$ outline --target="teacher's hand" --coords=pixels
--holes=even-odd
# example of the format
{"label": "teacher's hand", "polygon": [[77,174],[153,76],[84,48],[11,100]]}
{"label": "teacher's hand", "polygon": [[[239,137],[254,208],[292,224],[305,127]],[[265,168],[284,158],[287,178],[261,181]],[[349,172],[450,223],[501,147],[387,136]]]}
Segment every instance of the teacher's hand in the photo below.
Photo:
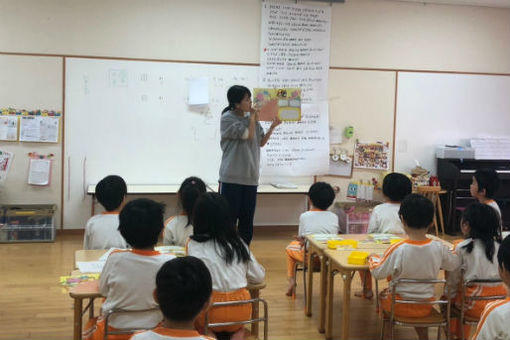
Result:
{"label": "teacher's hand", "polygon": [[252,107],[250,110],[250,118],[256,120],[254,121],[259,121],[259,110],[256,108]]}
{"label": "teacher's hand", "polygon": [[271,128],[273,128],[273,129],[282,123],[282,121],[276,116],[272,121]]}

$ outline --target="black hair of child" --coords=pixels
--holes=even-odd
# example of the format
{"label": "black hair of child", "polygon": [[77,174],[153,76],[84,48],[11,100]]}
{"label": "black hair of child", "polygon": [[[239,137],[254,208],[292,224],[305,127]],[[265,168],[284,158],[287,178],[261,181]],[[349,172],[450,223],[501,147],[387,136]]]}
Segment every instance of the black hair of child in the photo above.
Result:
{"label": "black hair of child", "polygon": [[192,214],[194,206],[198,197],[202,194],[206,192],[206,185],[201,179],[197,177],[192,176],[185,179],[182,183],[178,191],[179,196],[180,204],[186,215],[188,219],[187,223],[185,227],[189,226],[191,223]]}
{"label": "black hair of child", "polygon": [[250,259],[250,255],[245,244],[240,237],[234,224],[231,211],[228,202],[221,194],[208,192],[201,195],[197,201],[193,213],[192,223],[193,225],[193,234],[190,238],[201,243],[212,239],[219,248],[218,254],[221,254],[227,264],[231,264],[235,259],[239,262],[247,263]]}
{"label": "black hair of child", "polygon": [[209,271],[203,261],[195,257],[190,256],[174,258],[167,262],[161,267],[156,276],[156,294],[161,311],[167,320],[186,321],[192,321],[199,315],[205,304],[209,301],[212,291],[212,279]]}
{"label": "black hair of child", "polygon": [[[495,250],[494,241],[501,243],[501,236],[500,219],[495,209],[488,205],[477,202],[475,202],[466,207],[462,215],[461,223],[465,223],[469,224],[470,229],[468,237],[481,240],[484,244],[486,257],[492,263]],[[474,245],[473,241],[464,246],[469,254],[472,252]]]}
{"label": "black hair of child", "polygon": [[95,188],[95,195],[99,203],[104,207],[106,211],[113,211],[119,208],[127,194],[127,186],[125,182],[122,177],[115,175],[109,175],[104,178],[98,182]]}
{"label": "black hair of child", "polygon": [[127,203],[121,211],[119,215],[119,227],[118,229],[128,244],[137,249],[144,249],[152,247],[156,245],[160,234],[164,226],[163,221],[164,205],[149,199],[141,198]]}
{"label": "black hair of child", "polygon": [[335,198],[335,194],[334,190],[331,185],[325,182],[317,182],[312,184],[308,191],[308,195],[312,203],[315,207],[320,209],[325,210],[329,208],[333,202]]}
{"label": "black hair of child", "polygon": [[433,204],[430,200],[423,196],[418,194],[410,194],[403,199],[400,206],[399,214],[402,219],[405,225],[410,228],[417,229],[424,229],[428,228],[431,224],[433,220],[434,212],[434,208]]}
{"label": "black hair of child", "polygon": [[507,272],[510,271],[510,235],[508,235],[502,242],[499,248],[498,255],[497,253],[498,263],[500,268],[504,268]]}
{"label": "black hair of child", "polygon": [[247,87],[240,85],[233,85],[228,89],[227,94],[227,99],[229,103],[229,104],[222,112],[222,114],[228,111],[233,111],[235,108],[235,104],[239,104],[245,97],[247,94],[250,98],[251,97],[251,93],[249,89]]}
{"label": "black hair of child", "polygon": [[484,188],[486,192],[485,195],[486,198],[493,198],[495,194],[499,187],[499,177],[497,173],[494,169],[489,169],[483,168],[485,169],[479,169],[473,174],[476,180],[478,185],[478,192],[481,192]]}
{"label": "black hair of child", "polygon": [[384,195],[394,202],[401,202],[407,195],[411,194],[412,190],[412,184],[409,178],[403,174],[394,172],[389,174],[384,177],[383,182],[382,190]]}

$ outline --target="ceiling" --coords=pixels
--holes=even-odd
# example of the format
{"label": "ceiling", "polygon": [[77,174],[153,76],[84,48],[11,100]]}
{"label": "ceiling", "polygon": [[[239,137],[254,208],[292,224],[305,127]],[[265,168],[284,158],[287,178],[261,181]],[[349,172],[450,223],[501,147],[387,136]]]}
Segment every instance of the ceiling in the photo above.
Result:
{"label": "ceiling", "polygon": [[427,3],[436,4],[459,5],[476,6],[491,7],[510,8],[510,0],[395,0],[398,1],[413,2],[426,4]]}

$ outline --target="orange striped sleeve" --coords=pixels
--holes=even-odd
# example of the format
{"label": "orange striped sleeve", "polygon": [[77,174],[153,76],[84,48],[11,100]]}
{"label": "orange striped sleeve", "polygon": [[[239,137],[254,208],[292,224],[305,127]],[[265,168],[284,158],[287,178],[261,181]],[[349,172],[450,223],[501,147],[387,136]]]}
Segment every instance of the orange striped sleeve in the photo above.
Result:
{"label": "orange striped sleeve", "polygon": [[369,269],[372,270],[382,265],[396,249],[400,246],[404,244],[404,240],[394,244],[389,247],[385,252],[382,258],[378,262],[372,259],[372,257],[377,258],[379,258],[379,256],[372,256],[369,260]]}
{"label": "orange striped sleeve", "polygon": [[508,298],[504,300],[500,300],[487,304],[481,316],[475,333],[472,339],[476,340],[483,326],[491,312],[496,308],[510,301],[510,298]]}
{"label": "orange striped sleeve", "polygon": [[165,220],[164,225],[167,226],[169,222],[175,218],[175,216],[170,216],[169,218]]}

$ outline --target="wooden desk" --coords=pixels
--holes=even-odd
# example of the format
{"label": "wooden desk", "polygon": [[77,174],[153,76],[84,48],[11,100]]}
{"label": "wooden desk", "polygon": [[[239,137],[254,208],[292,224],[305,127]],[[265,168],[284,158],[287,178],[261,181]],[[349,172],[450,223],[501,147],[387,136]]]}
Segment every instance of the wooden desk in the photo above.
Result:
{"label": "wooden desk", "polygon": [[[89,318],[94,318],[94,300],[97,298],[103,298],[99,291],[98,281],[85,281],[70,289],[69,294],[74,301],[73,334],[73,340],[81,340],[82,336],[82,316],[89,310]],[[107,250],[77,250],[75,253],[75,268],[77,268],[76,262],[87,261],[97,261]],[[252,299],[260,297],[260,291],[266,287],[266,283],[264,282],[260,284],[249,284],[247,288]],[[259,317],[259,303],[253,303],[252,308],[252,318],[255,319]],[[259,322],[251,324],[251,332],[257,339],[259,332]],[[89,303],[83,309],[84,301],[84,300],[89,299]],[[71,275],[79,275],[80,271],[74,270]]]}
{"label": "wooden desk", "polygon": [[[165,184],[157,185],[127,184],[127,195],[176,195],[180,187],[180,184]],[[303,185],[299,185],[295,188],[277,188],[269,184],[259,184],[257,192],[259,194],[300,194],[307,195],[310,186],[309,184]],[[91,217],[95,214],[96,197],[95,196],[95,184],[87,185],[87,194],[92,196]],[[214,188],[218,186],[217,182],[216,184],[207,184],[208,189],[214,192]],[[305,206],[304,210],[306,210],[307,201],[305,201]]]}

